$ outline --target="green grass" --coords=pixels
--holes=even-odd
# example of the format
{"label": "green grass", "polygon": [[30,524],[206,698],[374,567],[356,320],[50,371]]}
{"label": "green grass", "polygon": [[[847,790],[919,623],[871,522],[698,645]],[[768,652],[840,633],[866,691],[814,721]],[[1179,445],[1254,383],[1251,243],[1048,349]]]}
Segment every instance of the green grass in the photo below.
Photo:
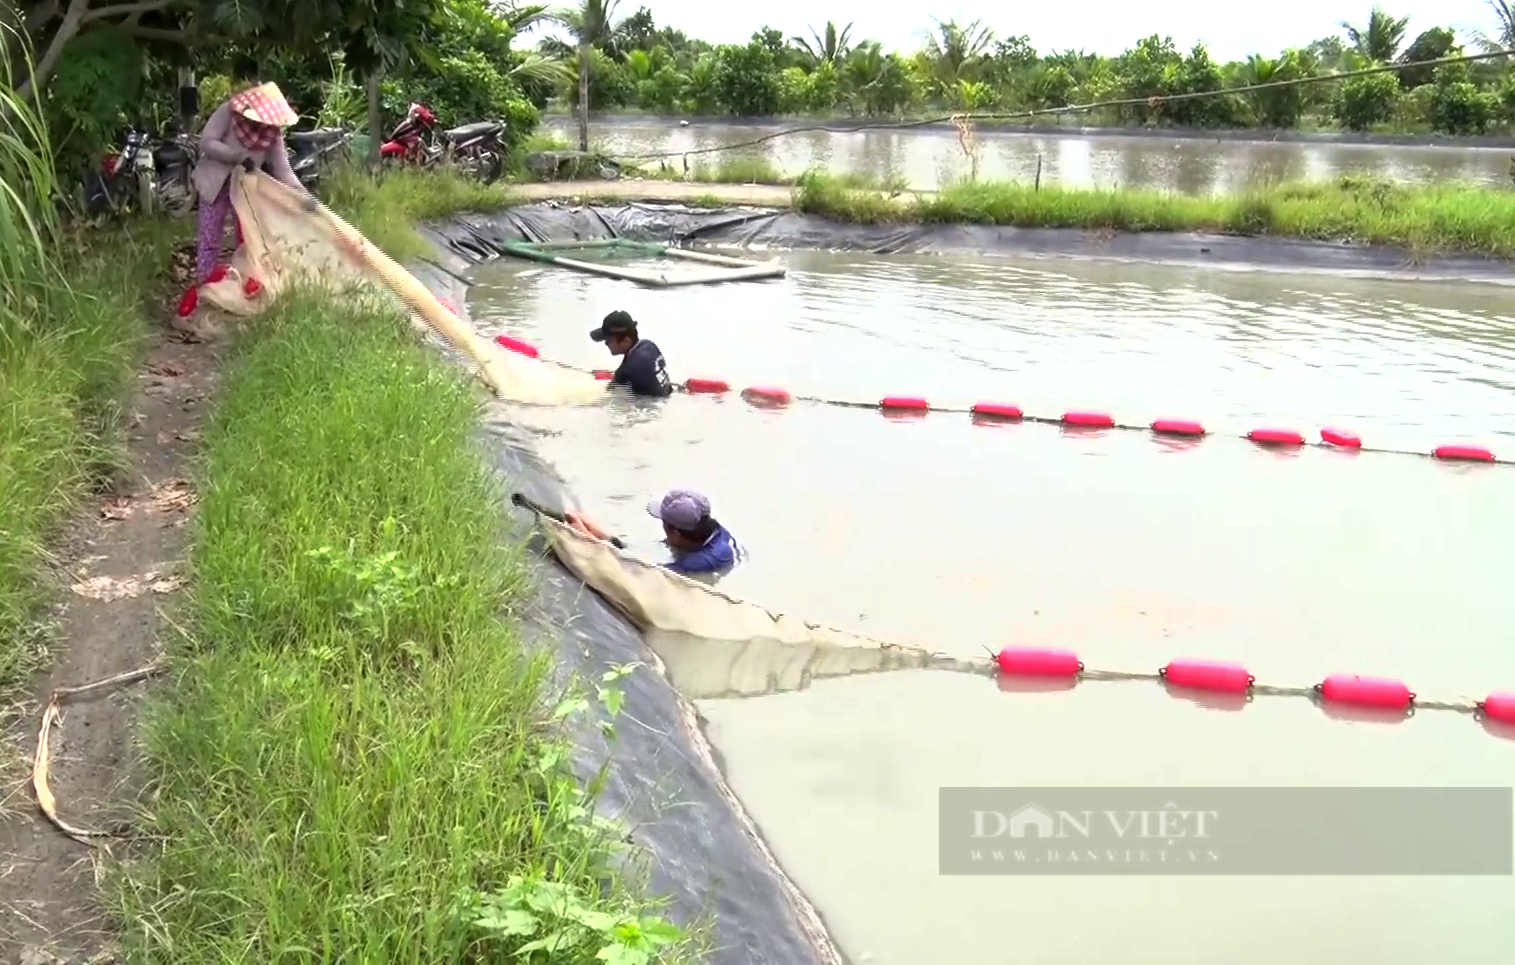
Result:
{"label": "green grass", "polygon": [[80,500],[100,487],[122,463],[119,436],[124,401],[133,388],[133,375],[146,347],[155,269],[167,263],[168,233],[149,226],[107,238],[78,239],[50,252],[59,277],[44,287],[9,287],[13,310],[0,319],[0,699],[44,664],[49,636],[37,617],[55,589],[48,577],[49,543]]}
{"label": "green grass", "polygon": [[1013,183],[961,182],[937,192],[891,197],[874,190],[862,190],[825,174],[808,174],[795,188],[795,204],[799,209],[844,222],[866,224],[898,222],[1001,225],[1119,231],[1206,231],[1391,245],[1419,253],[1460,252],[1515,259],[1515,191],[1456,184],[1413,186],[1349,175],[1330,182],[1287,184],[1235,196],[1201,197],[1173,193],[1045,188]]}
{"label": "green grass", "polygon": [[[46,569],[51,559],[48,546],[71,511],[120,464],[119,417],[144,348],[157,269],[166,266],[171,234],[153,221],[123,232],[65,232],[52,202],[60,187],[44,120],[33,105],[0,84],[0,706],[47,658],[49,634],[39,618],[55,587]],[[8,37],[0,35],[0,77],[9,76]]]}
{"label": "green grass", "polygon": [[[121,916],[137,961],[196,963],[303,961],[381,962],[546,961],[511,956],[528,942],[577,919],[579,936],[551,961],[588,964],[607,945],[685,941],[624,889],[606,887],[610,837],[588,814],[589,799],[568,774],[552,724],[577,705],[555,702],[550,655],[526,648],[514,621],[524,602],[527,575],[521,549],[502,542],[506,496],[475,445],[479,395],[463,373],[417,341],[395,312],[359,297],[338,305],[298,292],[247,327],[224,376],[224,393],[206,429],[199,481],[202,500],[192,555],[193,591],[187,639],[173,649],[175,681],[145,713],[145,746],[156,789],[146,830],[159,845],[121,875]],[[508,936],[500,923],[507,912],[537,928]]]}
{"label": "green grass", "polygon": [[690,179],[695,181],[721,183],[782,185],[794,183],[794,177],[783,174],[772,162],[762,158],[745,157],[737,155],[720,155],[717,160],[697,162],[690,170]]}
{"label": "green grass", "polygon": [[511,205],[508,185],[501,183],[490,185],[452,169],[428,170],[410,167],[389,170],[376,177],[354,165],[335,167],[322,178],[320,192],[323,201],[393,259],[402,263],[430,254],[431,245],[413,229],[417,223],[442,219],[466,211],[488,213]]}

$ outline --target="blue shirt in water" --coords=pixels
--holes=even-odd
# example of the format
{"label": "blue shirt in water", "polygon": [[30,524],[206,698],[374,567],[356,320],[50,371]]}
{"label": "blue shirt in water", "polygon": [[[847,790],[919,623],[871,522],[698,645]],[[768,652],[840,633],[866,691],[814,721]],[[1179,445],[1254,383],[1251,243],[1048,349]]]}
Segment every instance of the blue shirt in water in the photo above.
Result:
{"label": "blue shirt in water", "polygon": [[673,561],[663,564],[665,568],[680,574],[702,574],[719,572],[732,568],[745,557],[745,552],[726,528],[720,526],[700,548],[678,555]]}
{"label": "blue shirt in water", "polygon": [[666,397],[672,394],[673,388],[667,371],[665,358],[656,344],[649,339],[639,339],[626,353],[611,379],[611,384],[627,387],[638,396]]}

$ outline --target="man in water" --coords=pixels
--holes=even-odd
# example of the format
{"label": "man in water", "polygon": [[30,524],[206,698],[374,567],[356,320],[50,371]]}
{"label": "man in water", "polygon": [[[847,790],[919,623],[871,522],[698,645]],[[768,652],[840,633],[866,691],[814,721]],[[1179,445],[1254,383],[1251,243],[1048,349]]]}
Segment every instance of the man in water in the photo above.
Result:
{"label": "man in water", "polygon": [[601,326],[591,331],[590,336],[593,341],[604,343],[612,354],[623,357],[609,384],[627,387],[634,395],[652,397],[667,397],[673,392],[664,357],[657,345],[650,340],[639,338],[637,323],[627,311],[617,310],[606,315]]}
{"label": "man in water", "polygon": [[[728,571],[745,558],[746,553],[729,531],[711,515],[711,504],[703,495],[684,490],[673,490],[660,499],[652,499],[647,506],[648,513],[662,522],[665,543],[674,559],[663,567],[684,575],[719,574]],[[566,519],[574,529],[594,539],[607,541],[611,538],[604,530],[580,514],[567,512]]]}

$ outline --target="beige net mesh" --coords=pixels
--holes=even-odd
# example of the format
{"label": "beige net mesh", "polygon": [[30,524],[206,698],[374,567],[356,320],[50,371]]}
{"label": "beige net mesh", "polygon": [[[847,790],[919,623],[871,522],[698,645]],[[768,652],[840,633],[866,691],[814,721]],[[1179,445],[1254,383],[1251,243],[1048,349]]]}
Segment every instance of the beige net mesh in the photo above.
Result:
{"label": "beige net mesh", "polygon": [[692,698],[749,697],[801,689],[818,679],[910,669],[930,668],[966,672],[989,672],[993,666],[986,660],[965,660],[922,648],[882,641],[848,631],[818,625],[729,596],[718,589],[625,554],[541,514],[537,518],[555,555],[566,567],[636,625],[663,662],[666,675],[677,690]]}
{"label": "beige net mesh", "polygon": [[[477,335],[467,323],[443,306],[427,288],[339,217],[323,207],[309,212],[296,192],[265,173],[234,171],[230,196],[243,228],[243,244],[235,253],[226,279],[201,287],[201,298],[219,309],[242,316],[257,314],[298,280],[338,289],[378,282],[403,301],[412,314],[412,322],[425,323],[475,363],[482,377],[501,400],[534,404],[580,404],[604,402],[605,386],[590,375],[512,353]],[[256,278],[262,289],[249,299],[243,287],[245,278]]]}

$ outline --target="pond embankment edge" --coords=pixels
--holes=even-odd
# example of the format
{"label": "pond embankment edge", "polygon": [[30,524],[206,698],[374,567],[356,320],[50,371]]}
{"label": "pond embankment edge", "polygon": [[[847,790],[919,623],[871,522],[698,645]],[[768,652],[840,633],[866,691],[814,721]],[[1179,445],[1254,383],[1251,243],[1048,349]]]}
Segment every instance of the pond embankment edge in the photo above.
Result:
{"label": "pond embankment edge", "polygon": [[[555,561],[529,520],[503,506],[511,531],[533,549],[533,609],[525,618],[532,637],[556,649],[560,671],[595,679],[612,668],[638,663],[644,666],[619,681],[626,698],[613,739],[592,723],[575,733],[573,769],[585,783],[604,778],[596,804],[601,813],[630,827],[629,839],[650,860],[650,889],[670,901],[669,916],[682,924],[708,919],[713,931],[706,961],[721,965],[846,965],[816,908],[784,871],[725,779],[719,756],[707,739],[697,709],[669,684],[655,655],[629,620]],[[503,417],[483,420],[484,450],[511,488],[547,506],[574,506],[566,482],[532,450],[528,436]],[[468,323],[466,272],[472,263],[451,249],[448,223],[418,228],[435,249],[431,258],[409,269],[436,297],[445,298]],[[462,364],[450,346],[442,349]]]}
{"label": "pond embankment edge", "polygon": [[[1484,255],[1415,253],[1399,247],[1328,242],[1270,235],[1239,235],[1186,231],[1140,232],[967,224],[850,224],[771,202],[773,187],[640,181],[618,189],[620,183],[516,186],[515,199],[523,203],[488,214],[462,213],[434,232],[434,239],[470,264],[502,255],[504,243],[603,240],[619,237],[659,242],[777,250],[820,250],[891,254],[992,255],[1091,260],[1180,268],[1323,274],[1420,282],[1447,281],[1515,285],[1515,262]],[[730,198],[731,207],[707,205]]]}

